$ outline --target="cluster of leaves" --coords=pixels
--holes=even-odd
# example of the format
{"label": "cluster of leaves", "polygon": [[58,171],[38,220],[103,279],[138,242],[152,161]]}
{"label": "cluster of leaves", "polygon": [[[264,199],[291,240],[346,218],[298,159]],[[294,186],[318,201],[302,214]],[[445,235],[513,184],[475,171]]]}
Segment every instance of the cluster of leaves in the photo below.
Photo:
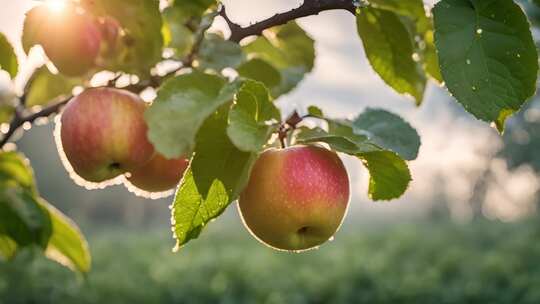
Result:
{"label": "cluster of leaves", "polygon": [[[402,196],[412,179],[406,162],[417,157],[420,141],[417,132],[399,116],[380,109],[368,109],[351,121],[326,117],[321,109],[310,107],[306,119],[315,119],[321,123],[319,127],[282,123],[282,114],[272,101],[294,89],[313,68],[315,60],[314,40],[293,20],[270,28],[248,42],[237,43],[226,39],[220,31],[207,31],[220,12],[215,0],[174,0],[161,10],[157,0],[80,0],[80,5],[96,18],[113,17],[122,27],[121,46],[113,53],[98,59],[96,67],[86,75],[74,78],[50,72],[45,66],[35,71],[25,89],[24,105],[7,105],[14,113],[30,111],[32,106],[46,106],[71,92],[75,86],[87,86],[92,76],[102,70],[137,76],[140,90],[150,87],[157,90],[157,96],[145,115],[149,130],[149,138],[160,153],[170,158],[192,155],[190,165],[179,186],[172,207],[172,223],[178,247],[197,237],[207,223],[218,216],[238,197],[245,186],[254,162],[261,151],[276,144],[275,133],[287,126],[292,142],[300,144],[324,143],[333,150],[359,158],[370,172],[369,195],[373,200],[389,200]],[[536,89],[538,58],[527,19],[518,5],[511,0],[441,0],[433,10],[433,18],[427,13],[422,0],[372,0],[356,10],[358,32],[371,65],[384,81],[398,93],[411,95],[420,105],[429,77],[445,86],[467,110],[479,119],[492,122],[502,131],[507,117],[519,110]],[[22,40],[24,50],[28,52],[38,41],[35,34],[43,21],[30,11],[25,22]],[[0,68],[6,70],[13,78],[17,73],[17,62],[13,49],[4,37],[0,35]],[[158,75],[154,67],[167,60],[179,63],[183,66],[166,77]],[[6,230],[11,240],[3,241],[8,249],[18,230]],[[36,243],[45,246],[49,238],[34,237]],[[20,190],[16,199],[22,199],[29,194]],[[34,190],[35,201],[42,201]],[[8,122],[11,115],[3,115]]]}
{"label": "cluster of leaves", "polygon": [[[276,145],[271,136],[278,130],[282,119],[280,112],[273,103],[273,96],[281,94],[283,89],[288,90],[302,79],[305,70],[310,70],[313,65],[313,55],[308,63],[301,55],[303,46],[307,54],[314,54],[313,40],[295,23],[290,23],[273,30],[271,35],[261,37],[237,51],[246,54],[247,61],[238,66],[240,77],[231,82],[218,75],[195,71],[169,80],[159,90],[156,99],[146,114],[150,139],[158,150],[166,156],[173,158],[193,152],[191,163],[181,182],[172,206],[173,228],[178,247],[198,236],[204,226],[223,212],[227,206],[237,199],[247,182],[251,168],[259,153],[270,146]],[[402,196],[412,178],[405,161],[416,158],[420,143],[419,136],[413,128],[399,117],[383,110],[368,110],[352,121],[331,119],[324,116],[322,110],[310,107],[310,116],[328,122],[328,129],[303,127],[293,134],[297,143],[304,144],[319,142],[327,143],[333,150],[359,157],[371,173],[369,196],[375,200],[388,200]],[[275,76],[281,77],[281,82],[265,79],[267,72],[256,67],[247,69],[253,78],[243,77],[242,68],[262,64],[276,70]],[[272,57],[283,65],[273,68],[261,58]],[[201,58],[201,65],[209,66],[203,62],[209,58]],[[215,65],[219,69],[224,65]],[[274,84],[273,88],[266,87]]]}
{"label": "cluster of leaves", "polygon": [[36,187],[32,170],[27,160],[21,155],[15,152],[0,152],[0,257],[7,259],[13,257],[19,248],[34,247],[44,251],[46,256],[76,271],[87,272],[90,268],[90,256],[87,243],[77,227],[72,221],[46,201],[40,196]]}
{"label": "cluster of leaves", "polygon": [[[247,182],[251,168],[259,153],[276,143],[271,141],[272,134],[277,130],[281,116],[279,111],[271,101],[269,90],[260,82],[243,78],[229,84],[217,76],[200,73],[192,73],[177,77],[167,82],[158,93],[158,97],[146,115],[150,128],[150,138],[161,152],[171,157],[193,151],[193,157],[188,170],[181,182],[172,206],[174,232],[179,246],[197,237],[204,226],[224,211],[228,205],[237,199]],[[373,200],[387,200],[399,197],[404,193],[411,179],[405,160],[412,160],[416,158],[420,144],[419,136],[411,126],[399,117],[384,110],[369,109],[352,121],[325,118],[320,109],[310,108],[311,117],[326,120],[329,129],[301,127],[293,135],[298,143],[324,142],[337,151],[355,156],[361,159],[371,173],[369,193]]]}
{"label": "cluster of leaves", "polygon": [[458,102],[470,113],[480,120],[495,123],[501,133],[504,129],[505,121],[509,116],[518,111],[529,98],[535,94],[538,68],[538,57],[528,21],[520,6],[512,0],[445,0],[438,2],[432,12],[433,20],[427,17],[422,1],[370,0],[371,5],[360,10],[357,15],[358,32],[364,44],[365,50],[371,65],[386,83],[398,92],[412,95],[419,105],[422,100],[428,76],[445,85]]}

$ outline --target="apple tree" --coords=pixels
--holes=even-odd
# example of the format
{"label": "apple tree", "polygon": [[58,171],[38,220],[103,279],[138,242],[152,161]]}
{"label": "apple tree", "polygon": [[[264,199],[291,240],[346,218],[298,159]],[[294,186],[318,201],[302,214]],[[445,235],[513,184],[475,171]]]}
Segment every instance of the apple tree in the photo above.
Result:
{"label": "apple tree", "polygon": [[[0,163],[0,255],[8,259],[25,246],[40,247],[47,256],[82,273],[91,269],[87,243],[75,224],[40,196],[29,162],[15,147],[14,136],[39,119],[56,120],[55,138],[66,169],[75,182],[91,190],[121,183],[136,194],[154,198],[175,194],[170,207],[172,229],[177,249],[194,239],[233,202],[238,201],[245,225],[260,241],[280,249],[297,251],[318,246],[333,236],[344,218],[349,201],[349,179],[337,153],[355,156],[370,173],[368,196],[376,202],[397,199],[406,191],[412,178],[407,164],[418,156],[420,139],[415,129],[398,115],[379,108],[368,108],[351,119],[326,116],[324,110],[313,106],[284,114],[274,102],[294,89],[315,66],[315,41],[295,20],[331,10],[343,10],[356,20],[357,42],[362,43],[370,65],[390,89],[410,97],[420,107],[429,81],[445,86],[458,103],[477,119],[493,124],[502,134],[507,118],[518,111],[536,91],[538,57],[528,21],[520,6],[512,0],[441,0],[431,9],[420,0],[306,0],[298,7],[243,27],[229,17],[226,6],[214,0],[60,0],[40,2],[27,12],[21,42],[27,55],[41,48],[49,61],[30,75],[22,93],[1,92],[0,116],[2,127]],[[18,73],[18,62],[10,42],[0,33],[0,68],[14,78]],[[224,19],[227,29],[212,26],[217,19]],[[153,97],[143,102],[142,95]]]}

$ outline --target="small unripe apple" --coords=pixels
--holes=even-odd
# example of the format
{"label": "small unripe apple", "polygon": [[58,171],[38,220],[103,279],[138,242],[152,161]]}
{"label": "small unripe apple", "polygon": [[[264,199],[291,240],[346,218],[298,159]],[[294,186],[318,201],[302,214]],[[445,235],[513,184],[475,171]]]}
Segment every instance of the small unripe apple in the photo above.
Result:
{"label": "small unripe apple", "polygon": [[147,126],[143,117],[146,107],[145,103],[139,96],[124,90],[109,88],[94,88],[85,91],[71,100],[64,109],[60,121],[60,132],[61,148],[75,173],[87,181],[98,183],[106,181],[130,171],[134,170],[151,159],[154,154],[154,148],[147,138]]}
{"label": "small unripe apple", "polygon": [[248,184],[239,199],[239,210],[244,223],[253,235],[262,242],[276,249],[291,251],[301,251],[317,247],[333,237],[341,224],[347,209],[349,200],[349,181],[346,169],[336,153],[319,146],[295,146],[284,149],[269,149],[262,153],[254,165]]}
{"label": "small unripe apple", "polygon": [[127,175],[127,179],[130,184],[141,190],[151,193],[156,193],[168,191],[176,187],[182,177],[184,172],[188,166],[189,160],[185,158],[172,159],[168,159],[158,153],[155,153],[151,160],[145,164],[131,171]]}
{"label": "small unripe apple", "polygon": [[70,76],[79,76],[85,74],[93,67],[100,52],[101,43],[102,39],[100,29],[96,20],[90,15],[70,4],[66,4],[66,6],[62,11],[56,12],[51,11],[46,4],[34,9],[38,10],[35,15],[41,15],[42,25],[37,36],[39,42],[42,46],[47,56],[51,60],[61,73]]}

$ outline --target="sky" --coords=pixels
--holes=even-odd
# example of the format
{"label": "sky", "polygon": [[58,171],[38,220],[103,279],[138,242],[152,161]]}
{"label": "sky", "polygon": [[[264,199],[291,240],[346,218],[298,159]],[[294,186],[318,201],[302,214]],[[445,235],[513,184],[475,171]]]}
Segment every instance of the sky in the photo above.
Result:
{"label": "sky", "polygon": [[[533,194],[539,189],[539,181],[529,168],[521,168],[515,172],[509,172],[502,161],[491,162],[490,158],[497,150],[501,143],[496,131],[487,124],[477,121],[454,102],[445,89],[433,83],[428,86],[424,103],[418,108],[410,98],[396,94],[373,72],[364,54],[361,42],[357,35],[354,17],[348,12],[333,11],[301,19],[299,23],[316,41],[317,60],[314,69],[292,93],[277,101],[284,114],[296,109],[302,110],[311,105],[320,106],[328,116],[353,118],[367,107],[382,108],[401,115],[419,131],[422,143],[418,159],[410,163],[413,179],[410,188],[402,198],[391,202],[373,203],[367,197],[368,174],[359,161],[351,157],[343,156],[351,178],[352,197],[354,203],[349,212],[359,216],[398,217],[404,215],[421,215],[429,211],[434,202],[443,197],[448,200],[452,216],[458,220],[467,220],[471,214],[469,202],[475,181],[487,166],[493,166],[499,180],[507,182],[498,183],[488,191],[489,202],[485,204],[484,213],[489,217],[510,220],[518,218],[530,210],[534,198]],[[25,0],[0,0],[0,29],[16,47],[22,66],[23,74],[28,73],[39,62],[39,58],[26,59],[19,42],[25,12],[37,1]],[[300,5],[300,0],[223,0],[231,19],[243,25],[263,19],[281,11],[285,11]],[[223,22],[217,21],[216,28],[223,28]],[[24,79],[18,79],[18,87],[22,86]]]}

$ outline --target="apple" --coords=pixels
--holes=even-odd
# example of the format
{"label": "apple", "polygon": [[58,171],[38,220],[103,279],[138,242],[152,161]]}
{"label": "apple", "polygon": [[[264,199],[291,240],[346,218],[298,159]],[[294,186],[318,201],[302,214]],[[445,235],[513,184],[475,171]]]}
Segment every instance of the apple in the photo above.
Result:
{"label": "apple", "polygon": [[34,9],[38,10],[34,12],[39,19],[41,23],[36,34],[36,38],[43,48],[47,56],[54,64],[61,73],[70,76],[79,76],[85,74],[94,66],[101,49],[102,36],[98,23],[93,17],[74,5],[66,3],[64,8],[59,11],[54,11],[47,5],[42,5]]}
{"label": "apple", "polygon": [[149,161],[154,156],[154,148],[147,138],[147,126],[143,117],[146,107],[145,103],[139,96],[125,90],[110,88],[95,88],[87,90],[70,100],[63,112],[60,119],[60,130],[59,134],[61,146],[59,150],[64,152],[66,158],[75,173],[80,177],[89,182],[98,183],[112,179],[127,172],[132,171]]}
{"label": "apple", "polygon": [[145,164],[129,172],[126,176],[127,181],[132,185],[139,189],[149,193],[156,193],[168,191],[176,187],[182,177],[184,172],[188,166],[189,160],[183,157],[176,159],[168,159],[158,153],[155,153],[151,160]]}
{"label": "apple", "polygon": [[297,252],[317,247],[333,237],[340,226],[347,211],[349,199],[349,179],[345,168],[337,154],[321,146],[309,145],[301,145],[282,149],[269,149],[262,153],[254,165],[247,186],[241,194],[238,203],[240,214],[245,225],[252,234],[260,241],[276,249]]}

